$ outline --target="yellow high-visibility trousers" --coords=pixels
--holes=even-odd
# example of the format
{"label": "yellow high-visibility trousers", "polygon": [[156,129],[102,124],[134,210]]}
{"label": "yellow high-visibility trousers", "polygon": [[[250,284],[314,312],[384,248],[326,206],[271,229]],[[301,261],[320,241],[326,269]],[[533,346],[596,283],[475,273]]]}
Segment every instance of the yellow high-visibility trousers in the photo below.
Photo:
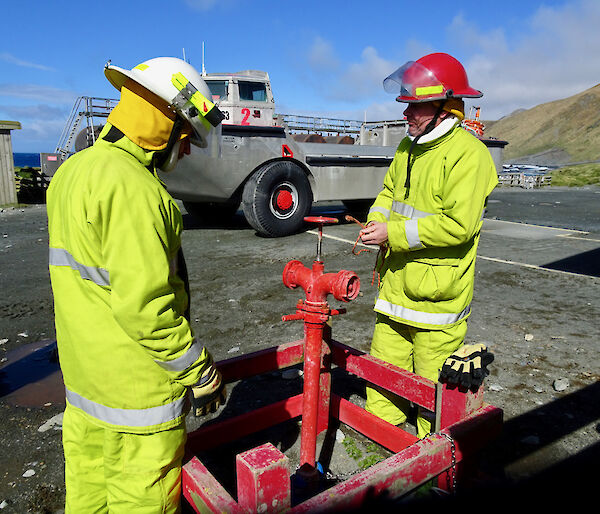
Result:
{"label": "yellow high-visibility trousers", "polygon": [[63,421],[63,445],[65,457],[66,513],[174,513],[180,511],[181,480],[181,467],[186,437],[185,422],[169,430],[144,435],[118,432],[102,427],[92,422],[89,416],[67,403]]}
{"label": "yellow high-visibility trousers", "polygon": [[[392,364],[437,382],[440,370],[445,360],[463,344],[467,329],[466,320],[446,330],[429,330],[417,328],[393,321],[388,317],[378,313],[371,348],[371,355]],[[390,423],[397,425],[406,422],[409,409],[409,402],[393,394],[374,387],[367,387],[366,410]],[[433,414],[420,408],[417,418],[417,435],[421,439],[431,432]]]}

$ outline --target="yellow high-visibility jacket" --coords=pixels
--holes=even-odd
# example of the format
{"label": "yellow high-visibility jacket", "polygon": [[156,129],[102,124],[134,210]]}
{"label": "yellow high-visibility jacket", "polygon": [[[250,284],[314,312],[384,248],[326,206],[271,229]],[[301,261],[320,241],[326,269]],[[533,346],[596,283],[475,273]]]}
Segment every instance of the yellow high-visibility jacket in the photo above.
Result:
{"label": "yellow high-visibility jacket", "polygon": [[160,181],[149,169],[154,153],[143,150],[108,123],[95,144],[71,157],[58,169],[47,191],[47,204],[50,245],[49,266],[55,305],[55,319],[59,356],[69,404],[80,409],[102,426],[132,433],[149,433],[176,427],[188,411],[187,387],[196,384],[212,360],[202,345],[195,341],[185,313],[188,303],[180,256],[182,217],[179,209]]}
{"label": "yellow high-visibility jacket", "polygon": [[408,153],[411,141],[408,137],[402,140],[384,180],[383,188],[369,211],[368,221],[387,222],[389,248],[381,272],[381,280],[374,310],[395,320],[412,326],[429,329],[444,329],[463,321],[469,314],[473,293],[475,258],[487,198],[498,182],[496,170],[490,154],[485,145],[456,124],[449,132],[430,142],[415,145],[411,156],[412,165],[408,198],[405,186]]}

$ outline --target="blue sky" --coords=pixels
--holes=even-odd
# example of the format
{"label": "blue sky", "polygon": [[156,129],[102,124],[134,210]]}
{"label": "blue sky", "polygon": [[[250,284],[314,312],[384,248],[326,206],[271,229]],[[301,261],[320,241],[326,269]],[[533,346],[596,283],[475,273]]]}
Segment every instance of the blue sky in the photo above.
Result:
{"label": "blue sky", "polygon": [[201,69],[203,40],[207,73],[255,69],[269,71],[278,112],[374,120],[401,118],[403,107],[382,90],[382,80],[403,63],[434,51],[445,51],[457,57],[466,67],[471,85],[485,92],[483,99],[475,101],[481,106],[483,119],[496,119],[513,111],[575,94],[600,83],[600,0],[565,0],[488,2],[479,0],[410,2],[370,0],[362,1],[172,0],[78,2],[58,0],[3,1],[0,25],[0,119],[20,121],[24,129],[13,132],[13,149],[17,152],[53,151],[75,99],[80,95],[116,98],[116,93],[103,76],[103,66],[109,58],[116,65],[129,68],[154,56],[182,56],[183,47],[190,62]]}

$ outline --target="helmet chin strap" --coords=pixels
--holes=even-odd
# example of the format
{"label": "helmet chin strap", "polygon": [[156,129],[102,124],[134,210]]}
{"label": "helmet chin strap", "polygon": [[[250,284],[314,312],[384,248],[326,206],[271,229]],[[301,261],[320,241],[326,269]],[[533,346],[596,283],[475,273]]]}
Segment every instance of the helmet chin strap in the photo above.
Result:
{"label": "helmet chin strap", "polygon": [[179,150],[181,142],[179,139],[174,145],[170,152],[168,154],[166,159],[164,160],[159,168],[163,173],[167,173],[172,172],[175,168],[178,162],[179,158]]}
{"label": "helmet chin strap", "polygon": [[419,139],[424,135],[428,133],[435,128],[437,121],[439,117],[443,111],[443,108],[446,102],[445,98],[440,104],[434,116],[427,125],[423,131],[423,132],[416,136],[412,141],[409,149],[407,161],[407,170],[405,183],[404,185],[406,189],[404,199],[408,198],[409,194],[412,164],[411,159],[412,153]]}
{"label": "helmet chin strap", "polygon": [[155,152],[154,159],[154,166],[164,172],[168,172],[173,171],[177,163],[178,159],[181,132],[184,125],[184,120],[178,115],[175,120],[165,149]]}

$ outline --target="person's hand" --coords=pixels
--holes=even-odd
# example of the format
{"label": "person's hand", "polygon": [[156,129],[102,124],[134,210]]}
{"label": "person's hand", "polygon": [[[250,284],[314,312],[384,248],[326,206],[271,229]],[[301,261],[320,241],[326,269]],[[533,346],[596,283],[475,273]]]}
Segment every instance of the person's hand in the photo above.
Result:
{"label": "person's hand", "polygon": [[199,384],[192,387],[192,406],[195,417],[203,416],[216,411],[220,405],[224,405],[226,398],[226,390],[219,371],[212,365],[207,376],[203,376]]}
{"label": "person's hand", "polygon": [[371,222],[368,226],[361,230],[359,234],[363,243],[369,245],[380,245],[386,242],[388,238],[387,223],[377,222]]}

